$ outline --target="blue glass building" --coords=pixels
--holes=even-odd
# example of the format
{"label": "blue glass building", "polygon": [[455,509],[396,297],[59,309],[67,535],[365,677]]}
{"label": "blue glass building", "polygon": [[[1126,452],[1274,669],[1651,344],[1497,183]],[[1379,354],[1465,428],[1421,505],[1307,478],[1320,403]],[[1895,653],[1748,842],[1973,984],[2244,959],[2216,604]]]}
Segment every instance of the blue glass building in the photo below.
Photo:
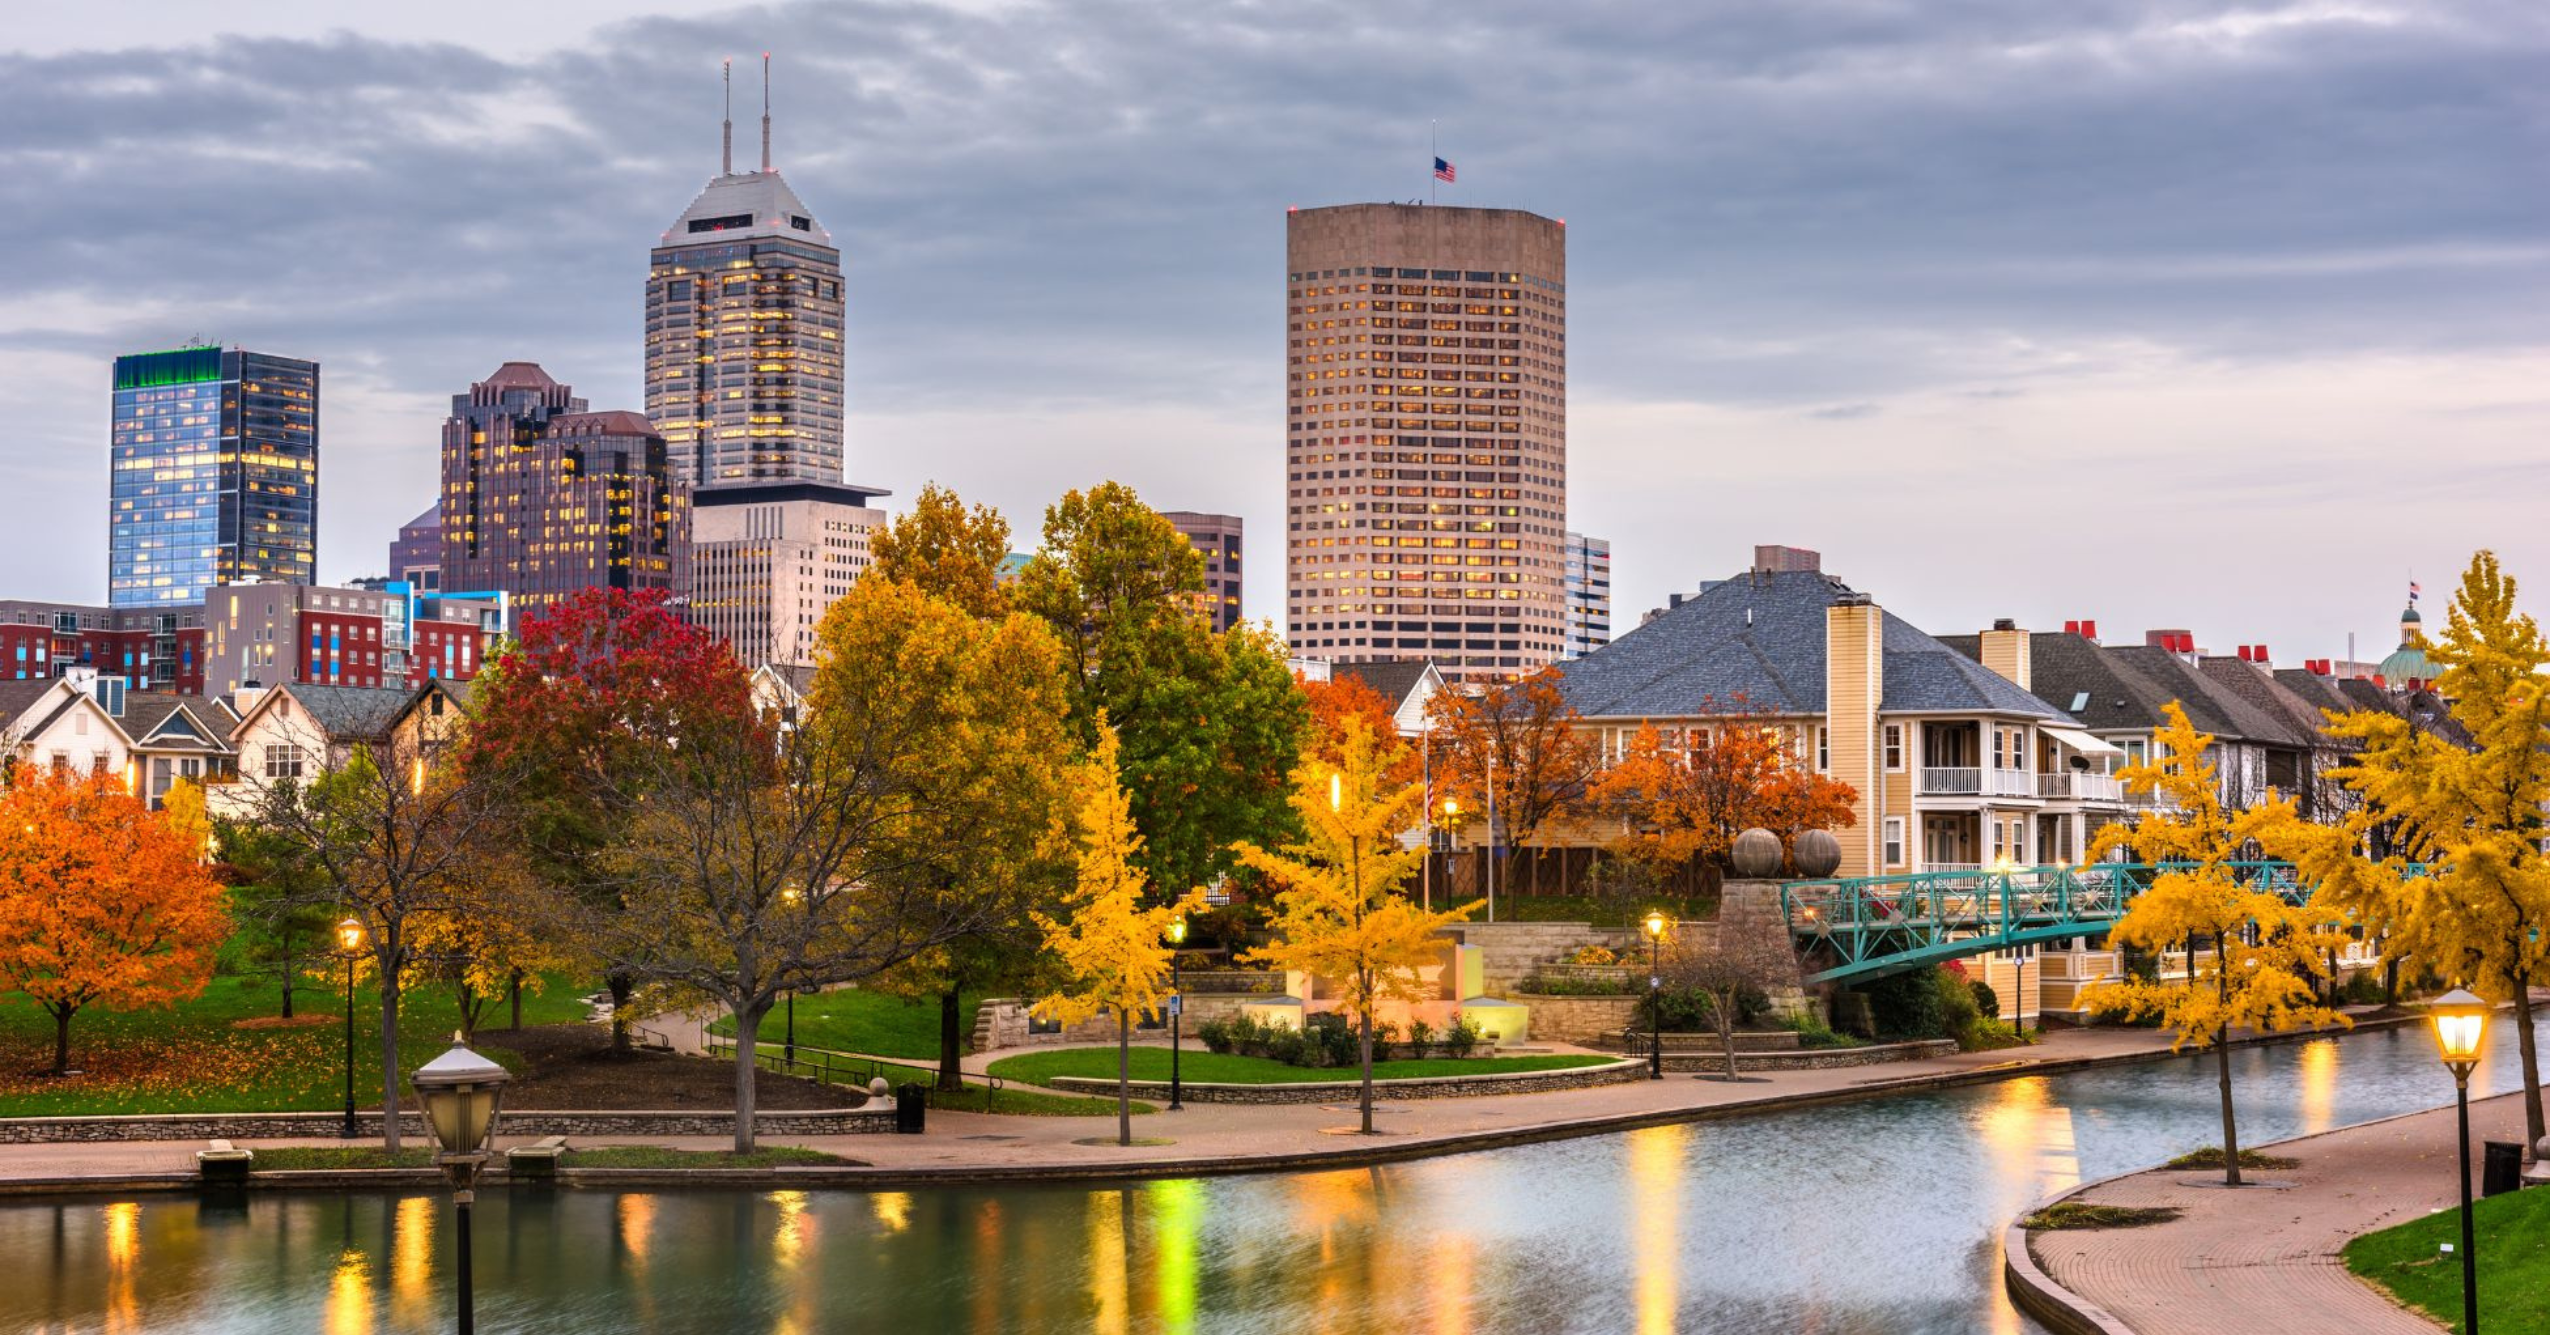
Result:
{"label": "blue glass building", "polygon": [[234,349],[203,347],[117,357],[114,368],[111,444],[109,602],[116,609],[197,607],[212,586],[259,580],[310,584],[315,576],[319,373],[317,363]]}

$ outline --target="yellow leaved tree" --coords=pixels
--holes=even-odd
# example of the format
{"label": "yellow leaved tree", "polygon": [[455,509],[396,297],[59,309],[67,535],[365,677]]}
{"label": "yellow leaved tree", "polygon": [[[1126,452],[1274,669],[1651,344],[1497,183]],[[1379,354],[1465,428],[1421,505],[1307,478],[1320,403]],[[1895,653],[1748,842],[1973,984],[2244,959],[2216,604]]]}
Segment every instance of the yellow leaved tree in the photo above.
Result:
{"label": "yellow leaved tree", "polygon": [[1291,803],[1308,835],[1304,843],[1273,852],[1244,842],[1234,845],[1244,864],[1259,871],[1278,887],[1269,923],[1277,939],[1248,957],[1327,980],[1335,987],[1339,1006],[1359,1027],[1362,1133],[1373,1133],[1372,1050],[1374,1010],[1384,999],[1419,1000],[1418,968],[1441,957],[1440,928],[1467,918],[1477,901],[1445,912],[1427,912],[1406,898],[1403,887],[1424,858],[1423,848],[1402,842],[1423,799],[1422,784],[1391,784],[1386,777],[1407,748],[1395,738],[1378,738],[1365,718],[1344,716],[1331,765],[1314,741],[1294,773]]}
{"label": "yellow leaved tree", "polygon": [[2088,853],[2092,865],[2121,849],[2158,867],[2153,879],[2107,935],[2111,944],[2141,950],[2167,963],[2174,953],[2186,966],[2177,978],[2160,970],[2088,989],[2083,1000],[2092,1011],[2156,1019],[2173,1034],[2173,1050],[2211,1048],[2217,1056],[2226,1185],[2241,1185],[2240,1158],[2228,1041],[2233,1029],[2277,1031],[2350,1022],[2318,999],[2324,954],[2342,928],[2341,916],[2323,903],[2291,904],[2273,890],[2240,879],[2234,864],[2248,847],[2258,817],[2230,812],[2221,803],[2216,768],[2205,756],[2215,739],[2194,729],[2180,703],[2172,700],[2151,761],[2121,772],[2128,791],[2158,796],[2162,805],[2131,826],[2112,824],[2101,830]]}
{"label": "yellow leaved tree", "polygon": [[2285,807],[2259,833],[2261,844],[2319,887],[2317,900],[2349,912],[2392,960],[2515,1007],[2530,1158],[2546,1133],[2531,988],[2543,984],[2550,967],[2550,865],[2541,848],[2550,789],[2550,646],[2533,618],[2515,612],[2516,584],[2489,551],[2476,553],[2449,610],[2446,631],[2426,652],[2441,670],[2433,686],[2469,743],[2466,747],[2388,711],[2359,711],[2333,719],[2330,734],[2360,743],[2360,751],[2333,776],[2362,802],[2341,827],[2314,826]]}
{"label": "yellow leaved tree", "polygon": [[1091,759],[1074,777],[1081,840],[1076,885],[1066,897],[1069,919],[1060,921],[1041,912],[1032,914],[1057,962],[1064,986],[1034,1004],[1037,1015],[1066,1026],[1105,1012],[1115,1013],[1119,1030],[1119,1143],[1130,1145],[1129,1048],[1133,1016],[1156,1012],[1163,1004],[1174,950],[1167,940],[1171,924],[1184,914],[1204,908],[1201,892],[1190,891],[1182,900],[1145,906],[1148,878],[1139,866],[1142,844],[1120,776],[1118,738],[1101,713],[1097,722],[1098,742]]}

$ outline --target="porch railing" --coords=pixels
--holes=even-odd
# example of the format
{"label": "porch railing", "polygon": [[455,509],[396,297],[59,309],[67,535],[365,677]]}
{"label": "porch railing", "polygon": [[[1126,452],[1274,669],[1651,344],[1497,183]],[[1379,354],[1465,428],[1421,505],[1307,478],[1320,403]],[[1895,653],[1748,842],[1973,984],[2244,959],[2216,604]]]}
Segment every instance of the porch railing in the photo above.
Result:
{"label": "porch railing", "polygon": [[1973,767],[1926,767],[1921,772],[1921,794],[1933,796],[1989,796],[2038,797],[2037,777],[2031,771],[2016,769],[1992,769]]}
{"label": "porch railing", "polygon": [[2071,799],[2121,805],[2124,799],[2120,782],[2114,775],[2070,771],[2039,774],[2038,779],[2038,796],[2049,799]]}

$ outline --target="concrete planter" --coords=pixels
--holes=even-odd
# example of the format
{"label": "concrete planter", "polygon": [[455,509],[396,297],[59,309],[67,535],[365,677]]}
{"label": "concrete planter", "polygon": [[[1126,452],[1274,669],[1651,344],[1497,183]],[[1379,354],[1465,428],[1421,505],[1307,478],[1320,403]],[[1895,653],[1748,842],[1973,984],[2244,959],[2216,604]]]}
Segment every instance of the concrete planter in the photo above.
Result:
{"label": "concrete planter", "polygon": [[[1605,1064],[1545,1071],[1511,1072],[1374,1081],[1376,1100],[1403,1100],[1475,1097],[1593,1087],[1647,1078],[1645,1064],[1627,1059]],[[1359,1097],[1361,1085],[1351,1068],[1340,1070],[1346,1079],[1284,1084],[1259,1085],[1183,1082],[1180,1091],[1185,1102],[1253,1104],[1321,1104]],[[1112,1098],[1118,1090],[1113,1079],[1066,1076],[1049,1081],[1054,1091]],[[1130,1096],[1136,1099],[1163,1103],[1169,1094],[1167,1081],[1131,1081]]]}

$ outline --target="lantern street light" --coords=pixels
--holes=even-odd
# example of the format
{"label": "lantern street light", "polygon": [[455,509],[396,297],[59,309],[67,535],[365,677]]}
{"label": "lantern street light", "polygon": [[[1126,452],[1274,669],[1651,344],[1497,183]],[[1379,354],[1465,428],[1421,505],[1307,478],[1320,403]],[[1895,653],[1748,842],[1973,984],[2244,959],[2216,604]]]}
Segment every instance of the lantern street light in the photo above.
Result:
{"label": "lantern street light", "polygon": [[1650,1057],[1651,1079],[1661,1081],[1664,1077],[1661,1061],[1661,1008],[1660,987],[1661,983],[1660,950],[1667,923],[1660,911],[1650,911],[1642,925],[1651,942],[1650,1010],[1651,1050]]}
{"label": "lantern street light", "polygon": [[457,1329],[461,1335],[474,1335],[474,1302],[471,1257],[471,1221],[475,1180],[487,1157],[486,1149],[509,1074],[503,1067],[463,1045],[456,1033],[454,1047],[417,1070],[411,1082],[441,1151],[435,1160],[454,1189],[457,1224]]}
{"label": "lantern street light", "polygon": [[2464,1310],[2463,1335],[2477,1335],[2478,1317],[2470,1176],[2470,1142],[2467,1080],[2479,1059],[2490,1008],[2486,1001],[2458,987],[2430,1004],[2429,1011],[2441,1059],[2455,1078],[2457,1093],[2460,1192],[2461,1196],[2460,1239]]}
{"label": "lantern street light", "polygon": [[360,920],[350,916],[338,922],[334,930],[338,949],[344,960],[346,983],[344,1026],[344,1052],[345,1096],[341,1135],[345,1139],[354,1139],[357,1135],[353,1064],[355,995],[354,986],[354,970],[357,959],[365,945],[366,931]]}
{"label": "lantern street light", "polygon": [[[786,992],[785,1005],[784,1062],[792,1072],[796,1062],[796,1045],[794,1039],[794,1005],[795,989],[791,988]],[[794,884],[782,888],[782,899],[793,909],[799,907],[804,899],[802,893]]]}
{"label": "lantern street light", "polygon": [[1184,915],[1173,919],[1167,930],[1167,937],[1172,949],[1171,959],[1172,989],[1168,1004],[1172,1029],[1172,1070],[1168,1111],[1182,1111],[1180,1065],[1182,1022],[1182,991],[1180,980],[1178,949],[1187,937],[1187,924]]}

